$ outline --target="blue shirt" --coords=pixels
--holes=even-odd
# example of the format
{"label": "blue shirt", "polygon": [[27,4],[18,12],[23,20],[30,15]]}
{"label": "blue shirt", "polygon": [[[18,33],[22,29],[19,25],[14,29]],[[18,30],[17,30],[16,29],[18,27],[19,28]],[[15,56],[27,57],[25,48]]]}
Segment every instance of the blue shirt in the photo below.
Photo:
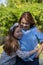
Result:
{"label": "blue shirt", "polygon": [[[37,45],[39,40],[40,43],[43,42],[43,33],[39,32],[37,28],[35,27],[34,27],[32,28],[31,29],[26,31],[24,30],[22,30],[23,35],[21,39],[19,40],[20,44],[20,47],[22,51],[29,51],[33,50]],[[30,58],[34,59],[37,53],[33,53],[35,54],[31,55]],[[29,57],[24,59],[26,61],[30,60],[28,59]]]}

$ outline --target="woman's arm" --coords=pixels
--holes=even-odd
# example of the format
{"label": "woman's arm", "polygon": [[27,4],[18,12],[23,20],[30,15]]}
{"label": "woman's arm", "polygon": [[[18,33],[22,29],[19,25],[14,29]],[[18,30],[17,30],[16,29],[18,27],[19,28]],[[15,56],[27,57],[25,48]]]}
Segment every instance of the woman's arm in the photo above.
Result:
{"label": "woman's arm", "polygon": [[16,52],[19,57],[21,58],[25,58],[30,56],[39,50],[38,49],[38,48],[33,49],[35,50],[29,51],[21,51],[20,49],[16,51],[18,52]]}

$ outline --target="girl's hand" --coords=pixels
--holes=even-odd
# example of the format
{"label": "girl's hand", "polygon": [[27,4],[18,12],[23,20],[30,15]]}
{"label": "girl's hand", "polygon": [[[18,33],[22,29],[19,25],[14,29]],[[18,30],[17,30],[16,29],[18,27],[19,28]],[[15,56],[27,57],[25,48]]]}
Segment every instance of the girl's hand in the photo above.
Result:
{"label": "girl's hand", "polygon": [[43,44],[41,44],[37,53],[36,58],[39,57],[39,56],[41,53],[43,49]]}
{"label": "girl's hand", "polygon": [[42,50],[43,52],[43,43],[41,44]]}

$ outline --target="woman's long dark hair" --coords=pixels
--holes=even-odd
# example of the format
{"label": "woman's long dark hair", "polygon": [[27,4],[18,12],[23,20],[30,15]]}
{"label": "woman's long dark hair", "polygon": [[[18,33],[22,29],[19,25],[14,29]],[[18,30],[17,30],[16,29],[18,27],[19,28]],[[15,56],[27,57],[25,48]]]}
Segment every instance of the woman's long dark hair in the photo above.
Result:
{"label": "woman's long dark hair", "polygon": [[3,47],[4,51],[9,55],[11,55],[12,52],[16,52],[19,47],[18,42],[18,38],[17,40],[14,36],[15,29],[19,26],[14,26],[16,27],[12,27],[14,28],[9,30],[8,35],[5,40],[5,43]]}

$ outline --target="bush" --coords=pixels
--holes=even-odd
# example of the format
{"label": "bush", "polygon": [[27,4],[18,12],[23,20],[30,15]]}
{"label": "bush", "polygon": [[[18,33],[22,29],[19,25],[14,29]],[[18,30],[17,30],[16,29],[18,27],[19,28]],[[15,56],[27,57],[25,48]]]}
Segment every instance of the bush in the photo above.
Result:
{"label": "bush", "polygon": [[[0,7],[0,31],[2,31],[5,36],[6,34],[9,29],[14,23],[18,21],[22,13],[26,11],[30,11],[33,16],[35,21],[38,26],[38,27],[42,29],[43,27],[43,4],[34,3],[30,4],[31,3],[23,3],[25,4],[18,3],[20,4],[16,4],[15,7],[3,7],[5,6]],[[1,32],[0,34],[1,36]]]}

